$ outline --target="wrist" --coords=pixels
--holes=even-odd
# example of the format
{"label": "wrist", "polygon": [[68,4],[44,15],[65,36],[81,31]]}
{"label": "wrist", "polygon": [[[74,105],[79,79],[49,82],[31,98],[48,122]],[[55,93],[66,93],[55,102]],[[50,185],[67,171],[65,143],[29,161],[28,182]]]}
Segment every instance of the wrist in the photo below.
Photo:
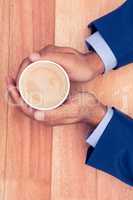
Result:
{"label": "wrist", "polygon": [[98,103],[94,108],[91,113],[91,115],[89,112],[89,115],[87,119],[86,118],[86,122],[93,126],[94,127],[96,127],[102,120],[106,114],[107,112],[107,106],[103,105],[102,103]]}
{"label": "wrist", "polygon": [[95,111],[95,113],[93,121],[94,126],[97,126],[103,119],[107,112],[107,106],[104,105],[100,103],[99,106]]}
{"label": "wrist", "polygon": [[91,69],[92,73],[92,78],[94,78],[99,75],[103,73],[104,73],[105,69],[104,64],[99,56],[94,52],[90,53],[85,54],[88,64],[88,69]]}

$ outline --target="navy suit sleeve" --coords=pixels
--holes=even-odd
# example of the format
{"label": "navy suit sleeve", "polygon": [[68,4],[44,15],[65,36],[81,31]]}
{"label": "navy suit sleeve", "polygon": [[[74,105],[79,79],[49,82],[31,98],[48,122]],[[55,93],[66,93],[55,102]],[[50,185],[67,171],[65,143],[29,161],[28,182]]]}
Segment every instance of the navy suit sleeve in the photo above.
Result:
{"label": "navy suit sleeve", "polygon": [[117,60],[117,64],[116,68],[120,67],[129,63],[133,62],[133,1],[131,0],[127,0],[124,4],[117,9],[110,13],[96,20],[89,25],[89,27],[91,26],[93,31],[99,31],[102,36],[109,46],[114,54]]}
{"label": "navy suit sleeve", "polygon": [[107,127],[97,144],[94,150],[92,147],[88,150],[86,161],[86,165],[87,164],[95,168],[103,171],[117,178],[127,184],[133,186],[133,119],[113,108],[114,109],[114,113],[113,117]]}

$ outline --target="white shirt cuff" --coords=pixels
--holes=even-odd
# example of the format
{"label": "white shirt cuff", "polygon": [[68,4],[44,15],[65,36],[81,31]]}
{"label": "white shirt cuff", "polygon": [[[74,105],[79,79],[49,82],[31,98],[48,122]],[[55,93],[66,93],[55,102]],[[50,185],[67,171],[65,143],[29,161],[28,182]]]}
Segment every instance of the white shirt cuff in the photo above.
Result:
{"label": "white shirt cuff", "polygon": [[103,119],[97,127],[93,132],[88,138],[86,141],[87,143],[93,147],[95,147],[98,142],[100,138],[104,132],[109,123],[113,116],[113,114],[114,112],[112,108],[108,108],[107,112]]}
{"label": "white shirt cuff", "polygon": [[107,72],[116,67],[117,65],[117,60],[114,54],[111,49],[108,45],[107,43],[99,32],[97,31],[86,39],[86,43],[92,47],[94,49],[101,59],[103,61],[105,69],[105,72]]}

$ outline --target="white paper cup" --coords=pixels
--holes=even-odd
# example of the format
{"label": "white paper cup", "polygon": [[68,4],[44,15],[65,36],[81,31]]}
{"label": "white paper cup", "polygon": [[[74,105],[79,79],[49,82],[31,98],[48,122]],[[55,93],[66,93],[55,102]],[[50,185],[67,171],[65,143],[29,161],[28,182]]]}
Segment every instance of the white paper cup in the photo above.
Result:
{"label": "white paper cup", "polygon": [[[62,105],[67,98],[69,94],[70,88],[70,81],[68,75],[64,69],[58,64],[54,62],[47,60],[40,60],[42,61],[38,61],[31,64],[26,67],[21,74],[19,79],[18,86],[20,94],[23,99],[26,103],[27,104],[31,107],[38,110],[51,110],[56,108]],[[24,90],[23,81],[24,81],[27,74],[28,73],[30,73],[30,71],[36,68],[38,63],[42,65],[38,67],[42,67],[42,68],[46,67],[46,64],[53,64],[53,68],[54,67],[58,68],[59,71],[58,72],[60,71],[64,79],[65,80],[66,80],[65,84],[68,84],[64,86],[66,86],[66,89],[64,93],[65,93],[61,100],[60,101],[54,105],[47,107],[49,106],[44,107],[46,106],[41,107],[40,105],[34,105],[29,99],[28,92],[26,96],[26,91]],[[38,80],[40,78],[38,77],[33,77]],[[45,95],[47,95],[46,93]],[[45,77],[44,78],[45,80]]]}

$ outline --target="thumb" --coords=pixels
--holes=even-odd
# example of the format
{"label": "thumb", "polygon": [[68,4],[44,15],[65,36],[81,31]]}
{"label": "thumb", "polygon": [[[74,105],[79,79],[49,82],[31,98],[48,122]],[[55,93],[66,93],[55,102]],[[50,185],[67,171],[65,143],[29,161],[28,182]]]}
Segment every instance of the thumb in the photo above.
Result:
{"label": "thumb", "polygon": [[72,111],[74,110],[72,106],[70,105],[72,104],[66,103],[64,104],[58,108],[50,111],[35,111],[34,115],[34,119],[38,121],[41,121],[49,125],[56,125],[67,124],[68,120],[72,118],[73,114],[71,113],[75,113]]}

